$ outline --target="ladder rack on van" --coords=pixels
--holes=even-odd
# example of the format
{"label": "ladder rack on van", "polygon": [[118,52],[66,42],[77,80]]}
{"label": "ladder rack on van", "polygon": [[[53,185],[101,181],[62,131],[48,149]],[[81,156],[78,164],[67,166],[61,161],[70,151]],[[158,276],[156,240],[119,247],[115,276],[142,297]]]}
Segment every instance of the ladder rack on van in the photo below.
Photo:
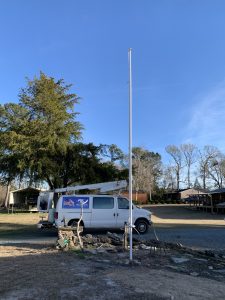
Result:
{"label": "ladder rack on van", "polygon": [[53,207],[57,204],[58,198],[57,194],[61,193],[65,193],[69,192],[75,195],[75,192],[81,190],[99,190],[101,194],[110,191],[125,189],[127,187],[127,183],[126,179],[121,181],[106,182],[93,184],[84,185],[80,185],[62,188],[58,188],[52,191],[50,191],[40,192],[38,199],[37,206],[38,211],[44,213],[48,213],[48,217],[47,215],[48,220],[41,220],[38,224],[38,228],[43,228],[50,227],[54,225],[54,214],[55,208]]}
{"label": "ladder rack on van", "polygon": [[126,179],[121,181],[108,182],[92,184],[84,185],[80,185],[71,187],[59,188],[55,189],[54,193],[72,192],[74,192],[80,190],[95,190],[99,189],[102,193],[115,190],[122,189],[127,187],[127,183]]}

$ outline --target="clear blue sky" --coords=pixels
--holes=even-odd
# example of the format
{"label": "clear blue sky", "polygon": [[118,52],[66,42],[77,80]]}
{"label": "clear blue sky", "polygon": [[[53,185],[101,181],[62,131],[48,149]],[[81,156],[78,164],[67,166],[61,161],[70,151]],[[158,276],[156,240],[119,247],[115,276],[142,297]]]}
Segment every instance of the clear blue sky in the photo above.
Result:
{"label": "clear blue sky", "polygon": [[128,62],[127,53],[130,46],[133,50],[133,142],[135,146],[142,146],[150,150],[164,154],[165,146],[169,144],[179,145],[185,142],[192,142],[201,147],[207,144],[213,144],[225,152],[225,1],[220,0],[102,0],[0,0],[0,35],[1,39],[0,56],[1,75],[0,102],[17,102],[19,89],[26,85],[25,77],[32,78],[41,71],[57,79],[64,78],[66,82],[74,84],[73,89],[82,99],[76,108],[80,113],[79,120],[84,124],[83,142],[116,144],[126,152],[128,151]]}

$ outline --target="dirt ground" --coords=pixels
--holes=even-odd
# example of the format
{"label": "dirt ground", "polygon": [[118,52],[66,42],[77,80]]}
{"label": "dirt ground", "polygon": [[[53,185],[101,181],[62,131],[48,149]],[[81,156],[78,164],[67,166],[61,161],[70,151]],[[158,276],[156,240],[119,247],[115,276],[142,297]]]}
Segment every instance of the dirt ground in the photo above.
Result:
{"label": "dirt ground", "polygon": [[[0,245],[0,299],[102,299],[205,299],[225,299],[225,252],[201,252],[183,248],[178,245],[169,245],[152,247],[149,240],[135,248],[133,254],[133,264],[129,263],[129,253],[120,249],[113,251],[99,246],[97,250],[90,249],[84,252],[77,250],[66,251],[56,250],[55,245],[37,244],[10,244]],[[31,226],[35,226],[40,217],[36,214],[16,215],[6,215],[0,214],[0,240],[6,236],[8,232],[14,231],[15,235],[27,230]],[[199,220],[195,218],[195,212],[192,219],[188,212],[186,218],[179,214],[179,207],[169,208],[168,213],[165,213],[165,207],[160,208],[152,207],[154,222],[164,222],[168,219],[177,222],[184,220],[191,222],[222,222],[224,217],[198,214]]]}

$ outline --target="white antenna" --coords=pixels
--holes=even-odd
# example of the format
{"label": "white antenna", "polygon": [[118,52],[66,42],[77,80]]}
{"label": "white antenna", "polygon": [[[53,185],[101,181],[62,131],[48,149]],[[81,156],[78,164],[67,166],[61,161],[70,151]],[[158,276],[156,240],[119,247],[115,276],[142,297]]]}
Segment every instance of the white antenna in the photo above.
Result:
{"label": "white antenna", "polygon": [[133,243],[133,234],[132,236],[133,227],[132,204],[132,77],[131,58],[131,53],[132,49],[130,48],[129,47],[128,53],[129,73],[129,201],[129,218],[130,236],[130,261],[132,261],[133,257],[133,251],[132,253]]}

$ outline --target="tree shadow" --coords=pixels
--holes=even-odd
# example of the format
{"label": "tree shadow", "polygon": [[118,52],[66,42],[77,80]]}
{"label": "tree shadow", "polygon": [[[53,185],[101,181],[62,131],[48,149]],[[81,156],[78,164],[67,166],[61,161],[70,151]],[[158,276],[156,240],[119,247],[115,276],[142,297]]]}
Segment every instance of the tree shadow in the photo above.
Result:
{"label": "tree shadow", "polygon": [[49,237],[56,236],[58,231],[54,228],[48,229],[38,229],[36,225],[23,224],[11,223],[3,223],[1,224],[0,233],[0,239],[7,238],[7,239],[18,238],[22,239],[27,238],[32,238]]}

